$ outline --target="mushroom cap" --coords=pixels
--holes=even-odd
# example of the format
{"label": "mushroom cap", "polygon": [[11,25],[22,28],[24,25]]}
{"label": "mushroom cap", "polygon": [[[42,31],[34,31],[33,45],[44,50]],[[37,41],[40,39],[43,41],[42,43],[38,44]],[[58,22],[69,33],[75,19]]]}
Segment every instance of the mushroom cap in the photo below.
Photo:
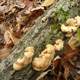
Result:
{"label": "mushroom cap", "polygon": [[24,56],[27,58],[31,58],[34,54],[33,52],[24,52]]}
{"label": "mushroom cap", "polygon": [[57,39],[59,40],[56,40],[55,46],[54,44],[56,50],[61,50],[63,48],[64,44],[64,43],[61,39]]}
{"label": "mushroom cap", "polygon": [[44,58],[35,58],[32,63],[33,67],[34,70],[38,71],[42,71],[46,70],[49,66],[51,62],[51,60]]}
{"label": "mushroom cap", "polygon": [[17,63],[24,63],[25,58],[24,60],[24,58],[19,58],[18,60],[17,58]]}
{"label": "mushroom cap", "polygon": [[53,48],[53,45],[52,44],[48,44],[47,43],[46,48]]}
{"label": "mushroom cap", "polygon": [[55,51],[54,46],[51,44],[47,44],[46,47],[48,53],[51,53]]}
{"label": "mushroom cap", "polygon": [[67,25],[72,26],[76,25],[76,20],[73,18],[71,18],[67,20],[66,23]]}
{"label": "mushroom cap", "polygon": [[24,67],[23,66],[22,64],[14,63],[13,65],[13,69],[16,70],[20,70]]}
{"label": "mushroom cap", "polygon": [[77,23],[78,26],[80,26],[80,16],[76,16],[78,17],[75,17],[75,19]]}
{"label": "mushroom cap", "polygon": [[34,47],[27,47],[26,49],[25,47],[25,52],[33,52],[34,54]]}

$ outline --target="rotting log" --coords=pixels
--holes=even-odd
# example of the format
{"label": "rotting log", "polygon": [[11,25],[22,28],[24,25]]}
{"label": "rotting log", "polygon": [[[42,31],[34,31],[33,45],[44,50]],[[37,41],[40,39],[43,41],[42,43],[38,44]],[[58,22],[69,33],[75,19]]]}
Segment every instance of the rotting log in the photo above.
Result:
{"label": "rotting log", "polygon": [[[77,0],[72,0],[74,1],[70,0],[60,0],[54,5],[53,5],[46,11],[45,12],[42,16],[38,18],[33,26],[30,31],[27,32],[22,38],[19,43],[15,46],[14,47],[11,52],[11,53],[7,58],[2,61],[1,60],[0,67],[0,80],[35,80],[36,78],[41,72],[34,71],[31,65],[31,64],[22,70],[21,71],[17,71],[17,73],[14,69],[13,71],[12,65],[17,59],[19,57],[23,55],[24,48],[30,46],[34,46],[36,48],[35,52],[35,56],[39,54],[40,52],[38,51],[41,51],[43,43],[47,38],[47,37],[50,32],[50,28],[48,24],[48,20],[47,20],[49,16],[50,18],[51,14],[54,14],[55,16],[56,11],[60,10],[60,8],[64,8],[63,9],[68,11],[74,9],[74,7],[77,3]],[[42,21],[43,17],[45,19],[44,22]],[[77,8],[76,8],[77,13],[76,11],[77,15],[78,13],[77,14],[78,10]],[[71,13],[70,16],[73,16]],[[74,15],[76,15],[75,12]]]}

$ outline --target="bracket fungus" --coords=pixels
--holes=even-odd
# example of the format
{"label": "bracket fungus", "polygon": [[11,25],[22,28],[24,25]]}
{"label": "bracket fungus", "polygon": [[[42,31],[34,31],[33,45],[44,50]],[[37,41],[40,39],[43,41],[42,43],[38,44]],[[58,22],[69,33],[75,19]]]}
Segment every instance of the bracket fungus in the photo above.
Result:
{"label": "bracket fungus", "polygon": [[60,51],[62,48],[63,50],[64,45],[64,41],[60,39],[59,39],[55,41],[55,45],[53,46],[55,46],[55,50]]}
{"label": "bracket fungus", "polygon": [[64,24],[61,26],[61,30],[64,32],[71,33],[72,31],[75,32],[77,31],[78,27],[72,26],[65,26]]}
{"label": "bracket fungus", "polygon": [[21,58],[17,59],[17,60],[13,65],[13,69],[16,70],[21,70],[22,69],[32,62],[32,58],[34,54],[34,48],[32,47],[27,47],[24,52],[24,56]]}
{"label": "bracket fungus", "polygon": [[38,71],[42,71],[46,70],[49,66],[51,62],[52,58],[53,59],[55,52],[54,47],[53,49],[53,45],[49,45],[51,44],[47,45],[45,50],[43,50],[39,56],[39,57],[34,58],[33,62],[32,63],[34,69]]}
{"label": "bracket fungus", "polygon": [[32,61],[33,68],[37,71],[43,71],[47,69],[51,63],[51,62],[54,57],[56,49],[57,50],[61,50],[63,48],[63,44],[64,44],[62,40],[61,39],[57,39],[59,40],[56,40],[56,44],[52,45],[50,44],[46,45],[46,49],[43,50],[39,56],[39,57],[34,58],[33,63]]}
{"label": "bracket fungus", "polygon": [[66,24],[62,24],[61,26],[61,30],[62,32],[66,32],[68,34],[66,36],[70,34],[71,36],[72,32],[76,32],[77,30],[80,26],[80,17],[78,16],[74,18],[69,18],[66,22]]}

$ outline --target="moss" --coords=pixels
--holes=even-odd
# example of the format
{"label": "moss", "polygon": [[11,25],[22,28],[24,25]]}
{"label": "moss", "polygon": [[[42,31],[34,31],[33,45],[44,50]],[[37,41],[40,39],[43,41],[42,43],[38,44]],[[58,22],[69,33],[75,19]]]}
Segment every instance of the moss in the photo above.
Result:
{"label": "moss", "polygon": [[62,7],[58,12],[55,13],[55,16],[57,16],[58,20],[62,23],[68,19],[69,17],[69,11],[65,11]]}
{"label": "moss", "polygon": [[[49,23],[50,29],[51,30],[47,38],[45,43],[48,44],[46,43],[51,43],[56,39],[61,38],[61,40],[64,36],[60,29],[62,23],[63,23],[70,17],[69,8],[68,10],[64,10],[62,6],[58,11],[57,10],[55,14],[53,13],[49,19],[49,21],[48,21],[50,24]],[[54,14],[54,15],[53,16],[53,14]]]}

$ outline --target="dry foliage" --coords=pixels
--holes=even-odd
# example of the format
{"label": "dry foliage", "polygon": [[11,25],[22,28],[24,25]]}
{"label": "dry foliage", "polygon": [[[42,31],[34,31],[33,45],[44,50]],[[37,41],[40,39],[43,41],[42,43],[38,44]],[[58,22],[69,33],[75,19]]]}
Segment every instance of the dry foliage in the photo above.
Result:
{"label": "dry foliage", "polygon": [[[16,45],[21,38],[23,34],[29,30],[33,24],[34,24],[35,20],[36,19],[44,13],[44,7],[39,6],[39,3],[38,5],[36,0],[22,0],[21,2],[21,0],[17,2],[13,1],[8,1],[6,0],[2,1],[4,0],[0,1],[0,52],[1,50],[0,55],[0,59],[6,58],[10,53],[10,50],[8,49],[12,49],[14,46],[15,45]],[[6,50],[8,51],[5,51]]]}
{"label": "dry foliage", "polygon": [[79,80],[80,75],[79,77],[80,73],[77,72],[80,70],[80,66],[79,68],[80,64],[79,65],[78,61],[80,57],[80,51],[77,47],[75,50],[72,50],[68,45],[64,47],[66,47],[66,48],[63,53],[63,54],[59,56],[61,57],[57,59],[52,61],[52,63],[50,67],[48,68],[52,71],[50,71],[45,75],[41,78],[38,80]]}

